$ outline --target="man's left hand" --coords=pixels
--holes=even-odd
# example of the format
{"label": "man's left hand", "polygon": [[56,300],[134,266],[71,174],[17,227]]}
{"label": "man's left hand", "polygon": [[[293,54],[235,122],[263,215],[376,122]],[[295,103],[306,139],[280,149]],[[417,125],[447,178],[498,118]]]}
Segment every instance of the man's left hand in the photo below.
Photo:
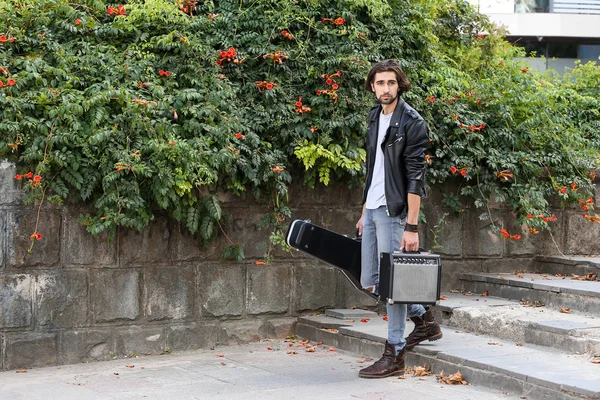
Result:
{"label": "man's left hand", "polygon": [[402,243],[401,248],[402,248],[406,251],[418,251],[419,249],[419,237],[418,232],[407,232],[405,231],[402,238]]}

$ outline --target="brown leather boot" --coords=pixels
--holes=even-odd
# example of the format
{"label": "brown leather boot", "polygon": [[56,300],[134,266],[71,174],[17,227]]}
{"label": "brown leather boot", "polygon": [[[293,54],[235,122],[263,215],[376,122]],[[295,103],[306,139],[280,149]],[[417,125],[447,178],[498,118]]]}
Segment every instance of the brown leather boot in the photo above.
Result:
{"label": "brown leather boot", "polygon": [[395,355],[395,345],[386,341],[384,353],[382,357],[372,365],[359,371],[359,377],[366,378],[382,378],[397,375],[404,375],[404,349],[402,349],[398,355]]}
{"label": "brown leather boot", "polygon": [[415,346],[426,340],[433,341],[438,340],[442,338],[442,332],[440,326],[435,321],[432,312],[429,310],[420,317],[413,317],[409,318],[415,323],[415,328],[406,339],[406,344],[405,349],[410,350]]}

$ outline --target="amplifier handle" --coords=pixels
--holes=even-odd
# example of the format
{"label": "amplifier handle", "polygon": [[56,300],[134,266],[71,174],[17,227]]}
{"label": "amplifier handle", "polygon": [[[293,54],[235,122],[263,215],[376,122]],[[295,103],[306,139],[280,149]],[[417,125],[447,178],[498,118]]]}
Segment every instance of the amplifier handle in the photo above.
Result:
{"label": "amplifier handle", "polygon": [[427,253],[424,248],[419,247],[418,251],[406,251],[403,247],[401,250],[402,253],[407,254],[416,254]]}

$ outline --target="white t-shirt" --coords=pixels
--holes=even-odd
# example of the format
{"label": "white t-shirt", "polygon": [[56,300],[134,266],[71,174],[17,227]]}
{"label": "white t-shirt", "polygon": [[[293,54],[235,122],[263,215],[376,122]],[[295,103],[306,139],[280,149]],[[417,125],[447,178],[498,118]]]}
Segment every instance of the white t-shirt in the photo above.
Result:
{"label": "white t-shirt", "polygon": [[377,143],[371,183],[368,192],[366,202],[366,209],[376,209],[382,206],[386,205],[385,190],[385,180],[384,157],[381,146],[385,137],[386,132],[389,127],[393,113],[390,113],[386,115],[381,112],[379,118],[379,125]]}

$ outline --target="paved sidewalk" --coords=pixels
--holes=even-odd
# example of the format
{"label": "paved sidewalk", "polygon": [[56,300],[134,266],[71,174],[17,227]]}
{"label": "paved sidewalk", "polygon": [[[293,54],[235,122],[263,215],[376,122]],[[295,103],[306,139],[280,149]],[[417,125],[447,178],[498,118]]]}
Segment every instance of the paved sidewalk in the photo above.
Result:
{"label": "paved sidewalk", "polygon": [[[315,352],[309,352],[296,341],[291,348],[284,340],[272,340],[240,346],[218,347],[214,350],[193,351],[173,354],[35,369],[20,374],[14,371],[0,372],[0,399],[21,400],[159,399],[178,400],[204,399],[219,400],[278,399],[343,400],[350,399],[389,400],[396,399],[491,400],[496,399],[513,400],[519,397],[469,385],[449,385],[438,383],[434,376],[420,378],[407,375],[405,379],[395,377],[371,380],[357,378],[358,370],[370,364],[359,355],[339,350],[329,351],[329,346],[318,345]],[[297,354],[287,354],[294,350]]]}

